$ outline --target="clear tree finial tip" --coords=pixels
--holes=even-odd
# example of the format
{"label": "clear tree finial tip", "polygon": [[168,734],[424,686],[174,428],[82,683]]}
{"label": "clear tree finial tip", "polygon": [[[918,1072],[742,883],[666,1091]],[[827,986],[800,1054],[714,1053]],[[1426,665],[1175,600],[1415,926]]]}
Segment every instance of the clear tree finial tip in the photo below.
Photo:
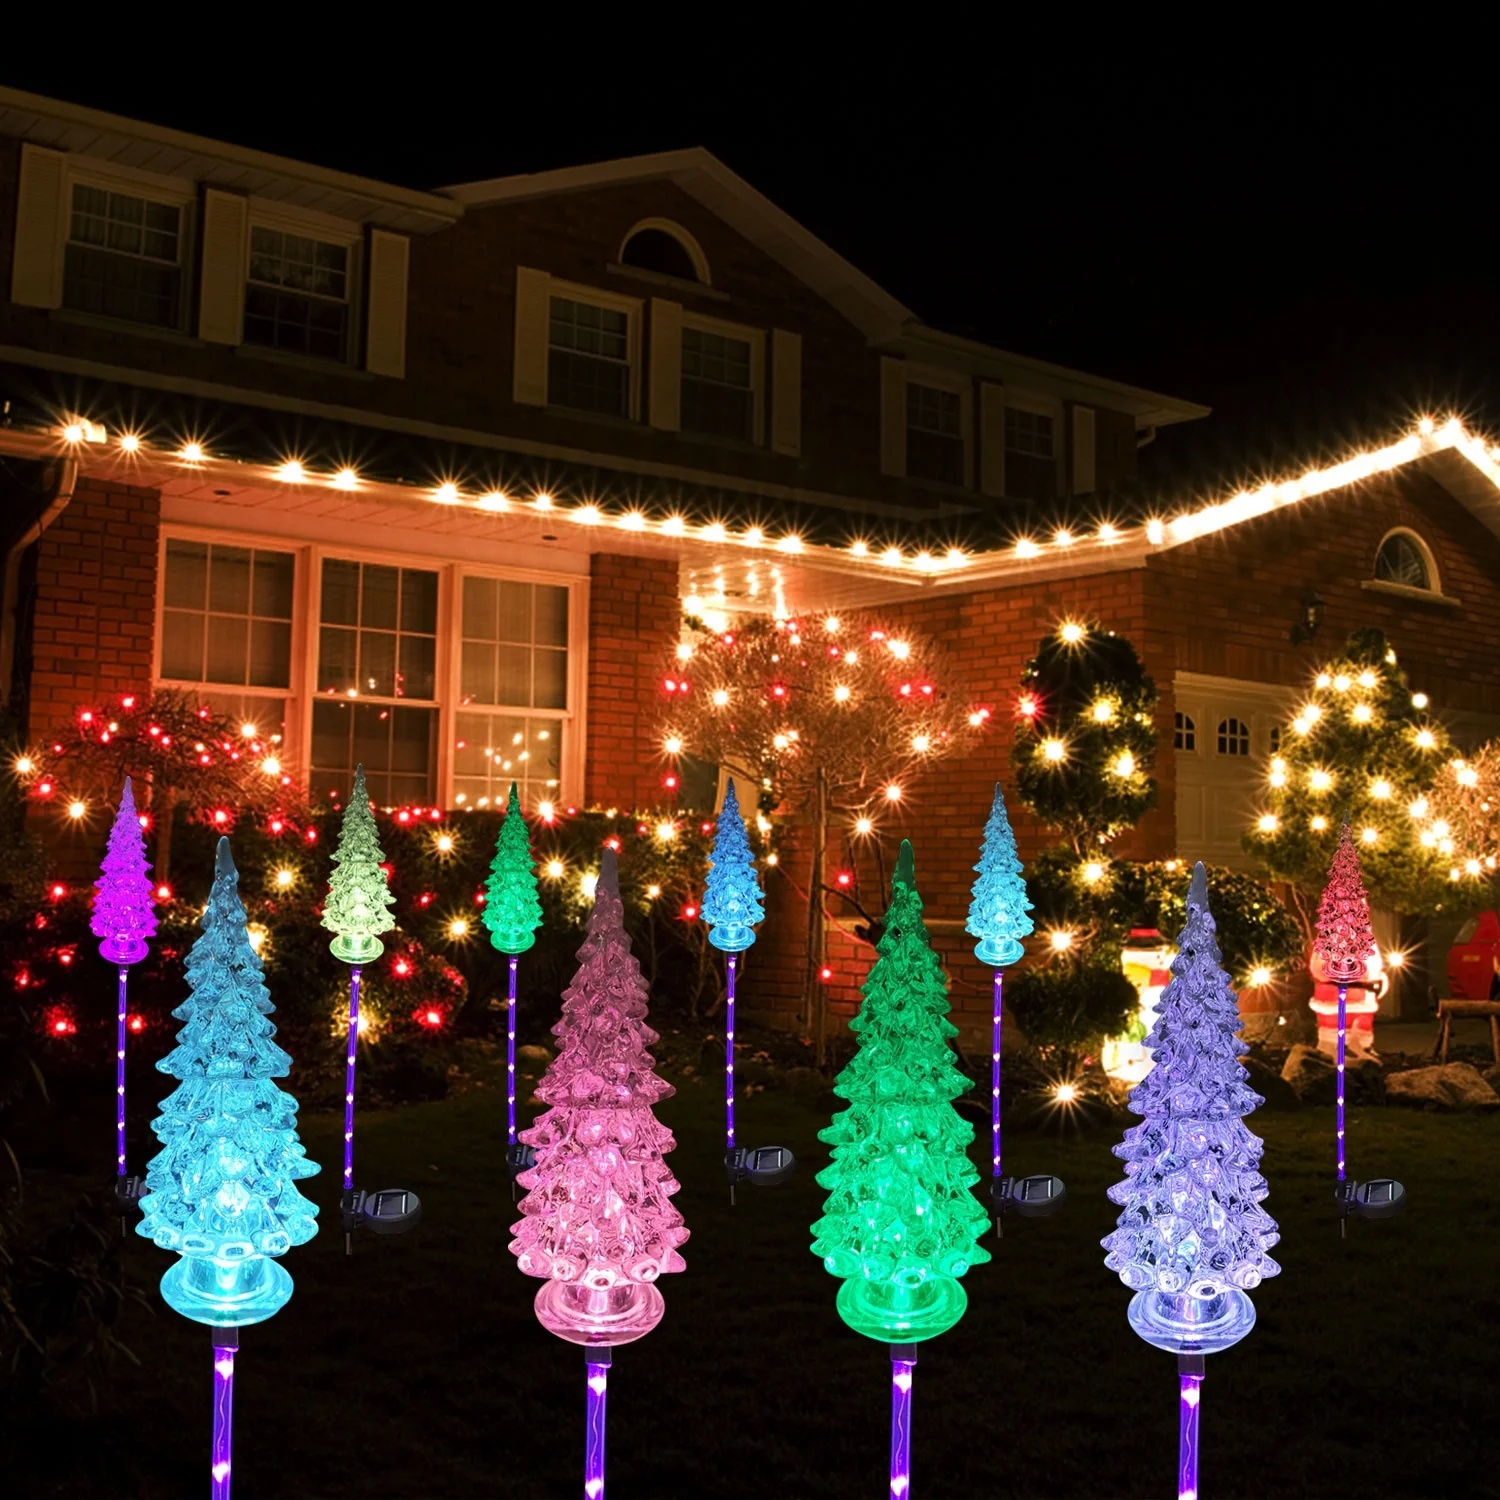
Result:
{"label": "clear tree finial tip", "polygon": [[507,801],[507,815],[513,812],[519,812],[521,808],[517,782],[513,781],[510,785]]}
{"label": "clear tree finial tip", "polygon": [[905,885],[909,888],[915,888],[914,854],[910,840],[902,840],[893,877],[893,883]]}
{"label": "clear tree finial tip", "polygon": [[728,780],[723,806],[723,812],[731,811],[737,815],[739,814],[737,794],[734,781],[732,777]]}
{"label": "clear tree finial tip", "polygon": [[1187,896],[1187,902],[1207,911],[1209,899],[1206,866],[1200,861],[1195,864]]}
{"label": "clear tree finial tip", "polygon": [[237,877],[237,869],[234,862],[229,837],[221,836],[216,847],[215,864],[215,878],[227,876]]}
{"label": "clear tree finial tip", "polygon": [[620,899],[617,853],[612,847],[606,846],[602,854],[599,874],[596,884],[596,891],[605,891],[616,900]]}

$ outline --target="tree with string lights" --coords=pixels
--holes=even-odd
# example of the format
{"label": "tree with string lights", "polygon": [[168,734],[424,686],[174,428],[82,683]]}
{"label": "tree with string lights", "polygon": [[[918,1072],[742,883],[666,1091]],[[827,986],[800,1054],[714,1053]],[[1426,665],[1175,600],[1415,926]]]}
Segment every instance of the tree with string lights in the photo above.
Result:
{"label": "tree with string lights", "polygon": [[814,1035],[819,1065],[826,1059],[826,998],[820,976],[826,948],[827,896],[848,902],[871,929],[878,924],[858,907],[852,881],[830,885],[825,872],[830,825],[841,818],[854,836],[873,836],[881,813],[899,808],[911,777],[969,742],[989,719],[989,709],[964,703],[947,655],[937,643],[912,631],[817,612],[794,620],[751,617],[716,633],[692,618],[692,634],[663,673],[663,745],[668,756],[692,755],[749,772],[760,788],[759,830],[769,832],[768,815],[776,811],[805,833],[811,854],[806,961],[802,1005]]}
{"label": "tree with string lights", "polygon": [[1500,741],[1488,741],[1467,757],[1452,759],[1437,772],[1428,799],[1428,813],[1422,833],[1431,834],[1441,855],[1445,849],[1449,882],[1463,885],[1466,898],[1477,900],[1485,896],[1480,882],[1494,882],[1500,861]]}
{"label": "tree with string lights", "polygon": [[1102,849],[1155,805],[1156,689],[1130,641],[1096,624],[1069,620],[1045,637],[1023,673],[1017,705],[1018,724],[1012,756],[1018,797],[1044,821],[1060,831],[1081,861],[1097,859]]}
{"label": "tree with string lights", "polygon": [[1372,629],[1352,635],[1340,657],[1322,664],[1268,764],[1265,803],[1242,842],[1275,879],[1289,883],[1301,929],[1310,946],[1315,925],[1316,905],[1345,820],[1350,823],[1371,903],[1412,914],[1433,911],[1453,899],[1450,871],[1458,866],[1458,845],[1451,828],[1433,822],[1433,799],[1456,758],[1445,727],[1431,714],[1427,694],[1412,690],[1383,634]]}

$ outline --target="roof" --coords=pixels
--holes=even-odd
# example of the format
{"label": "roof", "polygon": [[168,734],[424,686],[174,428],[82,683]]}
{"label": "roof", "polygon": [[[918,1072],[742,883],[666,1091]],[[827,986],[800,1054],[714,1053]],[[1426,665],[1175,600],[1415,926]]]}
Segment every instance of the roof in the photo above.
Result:
{"label": "roof", "polygon": [[673,182],[810,287],[847,318],[874,346],[1039,392],[1128,412],[1140,429],[1197,419],[1210,414],[1206,406],[1002,351],[985,344],[929,328],[914,313],[707,150],[696,147],[451,186],[440,191],[469,208],[505,204],[629,183],[658,180]]}
{"label": "roof", "polygon": [[463,210],[451,197],[420,192],[155,125],[5,87],[0,87],[0,133],[58,150],[74,152],[139,171],[214,185],[301,208],[417,235],[440,229],[460,219]]}

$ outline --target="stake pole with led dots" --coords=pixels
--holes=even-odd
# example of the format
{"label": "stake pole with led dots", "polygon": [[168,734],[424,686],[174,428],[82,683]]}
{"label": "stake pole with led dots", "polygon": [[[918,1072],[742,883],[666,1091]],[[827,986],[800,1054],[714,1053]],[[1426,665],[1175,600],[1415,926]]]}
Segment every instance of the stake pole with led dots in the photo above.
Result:
{"label": "stake pole with led dots", "polygon": [[148,875],[142,823],[135,806],[131,779],[127,776],[101,868],[91,920],[91,930],[100,940],[100,955],[117,966],[116,1117],[115,1126],[116,1200],[122,1214],[138,1200],[137,1184],[128,1176],[126,1144],[126,1051],[128,1024],[127,986],[130,966],[144,958],[149,951],[146,939],[154,935],[157,927],[153,906],[153,887]]}
{"label": "stake pole with led dots", "polygon": [[508,956],[507,1058],[507,1160],[512,1161],[517,1143],[516,1110],[516,1011],[519,956],[531,948],[543,920],[529,833],[522,811],[517,784],[512,781],[487,884],[480,918],[490,933],[493,948]]}
{"label": "stake pole with led dots", "polygon": [[346,1254],[351,1254],[357,1197],[353,1183],[354,1109],[359,1023],[360,984],[363,966],[379,958],[385,949],[378,935],[395,927],[388,908],[392,900],[362,766],[357,766],[349,800],[345,808],[321,925],[335,934],[329,946],[335,957],[350,965],[350,995],[346,1062],[343,1200]]}

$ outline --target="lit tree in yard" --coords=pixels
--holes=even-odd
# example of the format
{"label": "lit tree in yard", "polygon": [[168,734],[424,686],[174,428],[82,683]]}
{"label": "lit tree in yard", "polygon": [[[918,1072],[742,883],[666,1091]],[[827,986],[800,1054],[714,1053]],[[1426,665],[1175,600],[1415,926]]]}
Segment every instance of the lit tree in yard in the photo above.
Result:
{"label": "lit tree in yard", "polygon": [[1342,656],[1321,666],[1269,764],[1264,807],[1243,840],[1245,849],[1261,861],[1272,877],[1289,883],[1306,943],[1312,943],[1316,904],[1345,822],[1349,821],[1371,903],[1409,913],[1433,912],[1453,899],[1451,870],[1457,865],[1457,846],[1451,830],[1433,823],[1433,797],[1455,757],[1445,727],[1430,714],[1427,694],[1412,691],[1383,635],[1367,630],[1351,637]]}
{"label": "lit tree in yard", "polygon": [[825,953],[828,895],[848,901],[853,892],[827,883],[826,858],[830,826],[839,819],[855,837],[875,834],[881,814],[900,809],[915,774],[966,744],[988,721],[989,711],[963,702],[944,652],[932,640],[892,626],[818,613],[793,620],[750,617],[716,633],[701,629],[663,672],[663,689],[670,703],[663,717],[664,745],[669,755],[687,754],[750,771],[759,782],[762,819],[777,810],[806,835],[811,853],[803,1008],[814,1033],[820,1065],[826,1057],[826,1002],[819,976]]}

